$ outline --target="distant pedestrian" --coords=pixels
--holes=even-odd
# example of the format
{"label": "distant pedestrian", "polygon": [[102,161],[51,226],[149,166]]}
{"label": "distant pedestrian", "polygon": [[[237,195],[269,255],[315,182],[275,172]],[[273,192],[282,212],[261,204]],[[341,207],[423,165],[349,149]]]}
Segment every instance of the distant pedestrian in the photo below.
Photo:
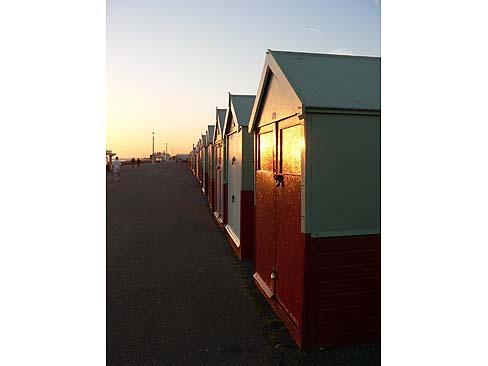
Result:
{"label": "distant pedestrian", "polygon": [[140,164],[140,160],[138,157],[137,161],[137,165],[139,168]]}
{"label": "distant pedestrian", "polygon": [[115,176],[115,181],[116,183],[119,179],[120,181],[121,162],[118,158],[117,156],[114,162],[112,163]]}
{"label": "distant pedestrian", "polygon": [[134,158],[131,159],[132,167],[133,169],[134,167],[136,162]]}

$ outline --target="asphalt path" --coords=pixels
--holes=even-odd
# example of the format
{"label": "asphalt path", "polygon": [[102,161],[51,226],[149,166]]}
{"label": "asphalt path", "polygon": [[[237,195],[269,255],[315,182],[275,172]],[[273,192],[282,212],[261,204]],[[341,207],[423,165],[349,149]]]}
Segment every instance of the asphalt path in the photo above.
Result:
{"label": "asphalt path", "polygon": [[107,230],[107,365],[353,365],[376,365],[380,363],[380,345],[365,345],[343,348],[328,348],[305,352],[298,350],[286,329],[254,286],[249,268],[239,262],[227,242],[224,233],[216,224],[198,185],[187,164],[171,162],[152,164],[143,164],[139,167],[123,166],[121,180],[115,183],[112,173],[107,173],[107,194],[106,198]]}

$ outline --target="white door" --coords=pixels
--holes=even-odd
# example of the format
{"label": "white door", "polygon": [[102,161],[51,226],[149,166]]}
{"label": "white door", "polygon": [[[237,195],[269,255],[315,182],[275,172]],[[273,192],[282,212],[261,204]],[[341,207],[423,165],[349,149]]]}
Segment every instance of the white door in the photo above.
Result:
{"label": "white door", "polygon": [[202,188],[205,193],[207,188],[206,185],[206,176],[205,178],[206,172],[206,158],[207,152],[206,148],[203,148],[202,161]]}
{"label": "white door", "polygon": [[228,175],[228,205],[229,207],[228,224],[237,238],[240,239],[240,211],[241,175],[241,155],[240,136],[238,133],[229,134],[229,143],[228,168],[229,166]]}
{"label": "white door", "polygon": [[222,183],[223,185],[222,178],[223,167],[222,164],[222,147],[223,146],[219,145],[216,150],[217,155],[216,168],[216,212],[220,215],[218,216],[222,217]]}

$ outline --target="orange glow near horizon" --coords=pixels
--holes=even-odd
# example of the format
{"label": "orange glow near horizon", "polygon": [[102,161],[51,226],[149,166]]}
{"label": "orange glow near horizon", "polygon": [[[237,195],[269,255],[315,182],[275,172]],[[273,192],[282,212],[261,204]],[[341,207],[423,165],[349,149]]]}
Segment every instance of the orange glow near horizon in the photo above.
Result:
{"label": "orange glow near horizon", "polygon": [[[107,82],[106,149],[114,152],[121,158],[138,158],[149,157],[152,152],[152,132],[155,132],[155,152],[164,152],[168,143],[168,154],[189,153],[193,145],[205,131],[208,125],[213,124],[215,117],[215,102],[208,102],[208,107],[197,109],[195,105],[190,108],[184,105],[190,99],[185,95],[183,90],[170,95],[164,90],[157,91],[152,88],[142,87],[129,79],[121,86],[119,80],[109,80]],[[222,93],[222,100],[227,96]]]}

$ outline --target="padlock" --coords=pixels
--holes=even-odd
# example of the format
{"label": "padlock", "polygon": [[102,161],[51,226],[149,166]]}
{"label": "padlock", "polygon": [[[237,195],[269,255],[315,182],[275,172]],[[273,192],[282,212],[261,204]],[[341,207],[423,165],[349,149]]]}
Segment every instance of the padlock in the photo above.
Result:
{"label": "padlock", "polygon": [[275,184],[277,188],[278,187],[283,184],[284,180],[284,179],[283,175],[279,174],[275,174],[274,176],[275,180]]}

